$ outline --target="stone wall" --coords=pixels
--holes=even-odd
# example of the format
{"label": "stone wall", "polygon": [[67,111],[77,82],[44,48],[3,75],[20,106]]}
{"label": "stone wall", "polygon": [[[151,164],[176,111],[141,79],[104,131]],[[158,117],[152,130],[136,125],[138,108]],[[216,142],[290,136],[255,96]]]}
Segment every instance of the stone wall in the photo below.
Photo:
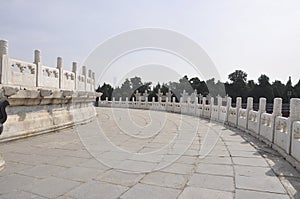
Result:
{"label": "stone wall", "polygon": [[5,141],[53,131],[64,128],[70,127],[76,124],[84,123],[93,119],[96,114],[93,104],[96,97],[100,95],[94,91],[95,87],[95,73],[83,66],[81,75],[77,70],[77,63],[73,62],[72,67],[72,71],[64,70],[61,57],[57,57],[57,64],[56,68],[43,65],[41,61],[41,53],[37,50],[34,51],[34,62],[22,61],[8,57],[8,42],[0,39],[0,99],[8,101],[10,105],[6,109],[8,117],[6,123],[4,123],[4,130],[0,137],[0,141]]}
{"label": "stone wall", "polygon": [[188,99],[185,103],[180,99],[180,103],[172,102],[162,102],[160,99],[159,102],[145,102],[141,103],[129,101],[114,101],[114,97],[112,101],[105,100],[99,103],[100,106],[109,107],[131,108],[142,109],[147,109],[185,114],[208,119],[222,123],[229,126],[234,127],[251,134],[257,138],[263,141],[279,152],[283,156],[300,171],[300,99],[296,98],[291,99],[290,106],[290,115],[288,118],[282,117],[281,113],[282,109],[282,99],[278,98],[274,98],[273,113],[271,114],[266,113],[266,99],[261,97],[258,111],[253,111],[253,98],[249,97],[247,100],[247,106],[244,110],[242,107],[242,98],[238,97],[236,100],[236,107],[232,107],[231,98],[227,96],[227,102],[225,106],[222,103],[223,99],[217,98],[217,105],[214,105],[214,98],[209,99],[210,104],[206,104],[206,98],[202,98],[201,103],[191,103]]}

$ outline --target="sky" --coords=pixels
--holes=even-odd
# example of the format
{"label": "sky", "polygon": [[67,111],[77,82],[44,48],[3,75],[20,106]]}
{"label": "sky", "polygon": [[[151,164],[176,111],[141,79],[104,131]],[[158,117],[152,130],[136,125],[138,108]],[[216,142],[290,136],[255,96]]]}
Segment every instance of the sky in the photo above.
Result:
{"label": "sky", "polygon": [[[276,79],[286,83],[290,75],[294,84],[300,79],[299,67],[300,63],[300,1],[296,0],[191,0],[187,1],[177,0],[130,0],[88,1],[54,0],[50,1],[18,0],[9,1],[1,1],[0,12],[0,39],[9,40],[9,56],[15,58],[26,61],[32,61],[34,48],[41,50],[43,64],[50,66],[56,66],[56,56],[62,56],[65,69],[71,70],[71,61],[77,61],[81,66],[93,51],[102,43],[118,34],[136,29],[151,27],[160,28],[174,31],[186,36],[198,44],[203,49],[214,64],[222,82],[228,81],[228,74],[237,69],[243,70],[248,74],[248,78],[256,81],[261,74],[267,74],[272,82]],[[116,69],[98,82],[105,81],[114,84],[121,81],[121,76],[115,77],[120,68],[129,67],[137,63],[144,68],[148,65],[149,69],[141,70],[128,69],[123,75],[123,79],[127,75],[143,75],[140,71],[149,71],[153,73],[150,77],[144,74],[144,79],[148,81],[172,81],[186,74],[190,77],[198,75],[194,70],[175,58],[170,58],[165,53],[159,56],[165,56],[164,60],[172,60],[167,68],[174,67],[175,71],[167,72],[163,65],[159,70],[148,58],[155,56],[153,52],[149,52],[147,60],[145,54],[138,53],[130,58],[131,61],[116,63]],[[99,77],[97,66],[86,66],[93,69]],[[145,59],[144,63],[139,59]],[[167,63],[158,63],[162,65]]]}

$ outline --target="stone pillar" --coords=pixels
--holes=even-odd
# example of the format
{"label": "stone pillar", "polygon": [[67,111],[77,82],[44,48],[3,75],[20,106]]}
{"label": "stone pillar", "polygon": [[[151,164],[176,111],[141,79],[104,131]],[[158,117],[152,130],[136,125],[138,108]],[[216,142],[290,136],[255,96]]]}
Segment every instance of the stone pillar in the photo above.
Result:
{"label": "stone pillar", "polygon": [[201,115],[204,116],[204,107],[206,104],[206,97],[203,97],[202,102],[202,111]]}
{"label": "stone pillar", "polygon": [[152,102],[155,102],[155,97],[152,97]]}
{"label": "stone pillar", "polygon": [[280,98],[275,98],[274,101],[273,107],[273,111],[272,115],[276,117],[277,116],[281,116],[282,114],[282,99]]}
{"label": "stone pillar", "polygon": [[77,77],[77,62],[72,62],[72,71],[74,74],[74,90],[78,89],[77,88],[77,80],[78,82]]}
{"label": "stone pillar", "polygon": [[252,110],[253,110],[253,97],[248,97],[247,100],[247,111]]}
{"label": "stone pillar", "polygon": [[122,97],[119,97],[119,102],[122,102]]}
{"label": "stone pillar", "polygon": [[226,108],[226,121],[224,122],[228,122],[228,118],[230,113],[229,112],[230,107],[231,109],[232,103],[232,98],[231,97],[227,97]]}
{"label": "stone pillar", "polygon": [[[258,120],[257,129],[257,134],[260,135],[260,134],[261,118],[262,114],[266,112],[266,98],[262,98],[262,96],[259,100],[259,106],[258,115],[257,122]],[[273,122],[274,124],[275,122],[275,117]]]}
{"label": "stone pillar", "polygon": [[222,104],[222,97],[220,96],[217,97],[218,112],[218,116],[217,120],[220,121],[221,108]]}
{"label": "stone pillar", "polygon": [[261,113],[265,113],[266,111],[266,98],[260,98],[259,103],[259,110],[257,110]]}
{"label": "stone pillar", "polygon": [[8,41],[6,40],[0,40],[0,78],[0,83],[3,84],[7,84],[9,80],[9,75],[10,70],[11,70],[9,65],[8,50]]}
{"label": "stone pillar", "polygon": [[300,99],[298,98],[292,98],[290,101],[290,114],[288,120],[288,133],[290,140],[289,138],[290,142],[287,144],[288,146],[287,148],[289,155],[291,151],[291,144],[293,137],[292,138],[293,133],[292,131],[293,127],[293,123],[296,121],[300,121]]}
{"label": "stone pillar", "polygon": [[92,72],[92,86],[93,90],[91,91],[94,91],[96,87],[96,86],[95,82],[96,84],[95,77],[95,72]]}
{"label": "stone pillar", "polygon": [[87,77],[86,66],[82,66],[82,74],[84,77],[84,89],[86,92],[87,88]]}
{"label": "stone pillar", "polygon": [[210,100],[210,118],[211,120],[212,111],[214,104],[214,97],[211,97]]}
{"label": "stone pillar", "polygon": [[247,100],[246,116],[246,129],[248,129],[248,122],[249,114],[250,110],[253,110],[253,97],[248,97]]}
{"label": "stone pillar", "polygon": [[61,57],[57,57],[57,68],[59,71],[59,88],[62,89],[63,76],[62,63],[62,58]]}
{"label": "stone pillar", "polygon": [[238,125],[239,111],[242,107],[242,98],[241,97],[237,97],[236,100],[236,125]]}
{"label": "stone pillar", "polygon": [[8,55],[8,41],[6,40],[0,40],[0,56],[4,55]]}
{"label": "stone pillar", "polygon": [[43,75],[42,69],[41,58],[41,54],[39,50],[35,50],[34,53],[34,64],[36,64],[36,87],[40,87],[44,85],[42,83],[43,79],[42,81]]}
{"label": "stone pillar", "polygon": [[[9,80],[10,68],[9,64],[8,51],[8,41],[4,40],[0,40],[0,83],[3,84],[7,84]],[[3,168],[4,169],[5,162],[1,155],[0,156],[0,172]]]}

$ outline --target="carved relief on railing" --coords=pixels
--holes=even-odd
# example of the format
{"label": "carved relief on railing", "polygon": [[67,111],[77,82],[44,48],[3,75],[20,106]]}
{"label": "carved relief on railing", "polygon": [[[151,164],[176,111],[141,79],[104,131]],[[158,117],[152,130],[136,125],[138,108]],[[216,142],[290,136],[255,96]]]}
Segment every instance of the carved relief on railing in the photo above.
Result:
{"label": "carved relief on railing", "polygon": [[272,115],[267,113],[263,113],[261,119],[261,124],[265,126],[271,127],[272,123]]}
{"label": "carved relief on railing", "polygon": [[250,112],[249,110],[249,116],[248,120],[254,122],[258,122],[258,112],[256,111],[251,110]]}
{"label": "carved relief on railing", "polygon": [[275,130],[280,132],[283,133],[287,133],[288,127],[287,129],[288,123],[288,122],[287,118],[279,117],[276,118],[275,126]]}
{"label": "carved relief on railing", "polygon": [[225,114],[226,112],[227,114],[227,107],[223,106],[220,106],[220,109],[221,113]]}
{"label": "carved relief on railing", "polygon": [[237,112],[236,114],[237,110],[238,109],[231,107],[229,109],[229,115],[234,116],[236,116]]}
{"label": "carved relief on railing", "polygon": [[239,118],[246,119],[246,109],[239,109]]}
{"label": "carved relief on railing", "polygon": [[300,139],[300,122],[298,121],[299,122],[295,122],[293,126],[293,131],[294,135],[293,138],[296,139]]}
{"label": "carved relief on railing", "polygon": [[36,64],[31,63],[17,60],[15,59],[10,59],[9,63],[10,67],[10,71],[6,71],[8,72],[6,77],[4,77],[8,79],[7,80],[5,83],[11,85],[15,85],[23,87],[29,86],[30,87],[35,87],[36,83]]}

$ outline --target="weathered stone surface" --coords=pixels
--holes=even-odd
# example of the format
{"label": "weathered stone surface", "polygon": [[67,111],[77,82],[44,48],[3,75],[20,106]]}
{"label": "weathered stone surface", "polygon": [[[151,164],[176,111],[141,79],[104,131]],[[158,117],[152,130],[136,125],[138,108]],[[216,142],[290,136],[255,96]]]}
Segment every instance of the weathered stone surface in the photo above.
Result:
{"label": "weathered stone surface", "polygon": [[151,185],[141,184],[140,183],[134,186],[120,197],[123,199],[129,199],[142,198],[147,199],[158,198],[171,199],[175,198],[179,195],[180,191],[181,190],[176,189],[161,187]]}
{"label": "weathered stone surface", "polygon": [[4,92],[4,95],[8,97],[15,94],[19,91],[19,88],[13,87],[8,87],[4,86],[3,88]]}
{"label": "weathered stone surface", "polygon": [[103,198],[102,197],[109,199],[112,199],[117,198],[129,188],[127,187],[113,184],[102,182],[94,181],[90,181],[86,183],[85,183],[66,194],[74,198],[83,199]]}
{"label": "weathered stone surface", "polygon": [[233,198],[233,194],[234,193],[217,190],[208,189],[195,187],[186,187],[179,197],[179,199],[231,199]]}
{"label": "weathered stone surface", "polygon": [[243,190],[237,189],[235,198],[238,199],[251,199],[255,198],[272,199],[289,199],[290,197],[284,194],[280,194],[274,193],[263,192],[247,190]]}
{"label": "weathered stone surface", "polygon": [[220,176],[204,174],[193,174],[191,178],[188,183],[189,186],[191,186],[203,188],[213,189],[225,191],[234,191],[234,186],[233,177],[224,176]]}
{"label": "weathered stone surface", "polygon": [[[176,153],[168,154],[169,150],[157,150],[167,146],[174,134],[179,141],[186,141],[182,136],[177,136],[175,132],[178,117],[173,114],[168,114],[168,119],[175,122],[166,122],[167,129],[162,131],[163,135],[156,139],[152,139],[138,141],[132,138],[128,139],[128,135],[120,132],[120,130],[113,121],[110,109],[99,108],[97,120],[86,125],[78,126],[74,129],[67,129],[54,133],[37,136],[15,142],[0,143],[0,150],[9,167],[0,172],[0,189],[1,197],[6,198],[22,197],[59,198],[65,199],[76,198],[170,198],[197,198],[213,199],[217,198],[224,199],[231,198],[288,198],[288,193],[297,199],[300,186],[296,171],[292,171],[293,177],[288,177],[289,173],[285,169],[291,169],[275,159],[270,165],[261,163],[267,159],[270,164],[267,154],[265,157],[259,156],[253,158],[253,152],[258,149],[248,149],[239,156],[218,156],[217,151],[222,154],[235,152],[237,149],[229,149],[225,147],[244,138],[230,130],[224,131],[213,155],[203,158],[196,155],[184,155],[180,157]],[[141,158],[137,156],[127,156],[125,151],[112,150],[112,148],[105,146],[103,140],[97,140],[99,127],[97,122],[100,122],[109,140],[125,148],[130,146],[133,154],[142,153],[137,147],[142,146],[151,146],[151,156]],[[141,125],[146,125],[149,121],[140,110],[131,110],[132,120]],[[198,152],[196,143],[202,144],[203,133],[206,129],[207,122],[202,122],[200,126],[202,130],[197,133],[197,137],[188,150]],[[128,169],[126,173],[104,164],[112,160],[117,162],[114,166]],[[128,170],[140,171],[144,168],[151,169],[153,165],[157,165],[154,169],[147,172],[129,173]],[[82,143],[85,138],[85,134],[92,145],[88,147]],[[188,117],[188,121],[193,125],[197,122],[197,118]],[[211,126],[216,132],[224,130],[218,125]],[[274,173],[272,167],[282,174],[279,179]],[[92,152],[99,152],[98,160],[94,159]],[[252,140],[254,146],[260,146],[258,141]],[[154,156],[154,151],[159,151],[158,156]],[[155,116],[160,119],[159,115],[165,113],[159,113]],[[76,134],[79,130],[83,134]],[[151,157],[152,162],[146,159]],[[104,161],[101,157],[105,157]],[[48,187],[56,187],[52,189]]]}

